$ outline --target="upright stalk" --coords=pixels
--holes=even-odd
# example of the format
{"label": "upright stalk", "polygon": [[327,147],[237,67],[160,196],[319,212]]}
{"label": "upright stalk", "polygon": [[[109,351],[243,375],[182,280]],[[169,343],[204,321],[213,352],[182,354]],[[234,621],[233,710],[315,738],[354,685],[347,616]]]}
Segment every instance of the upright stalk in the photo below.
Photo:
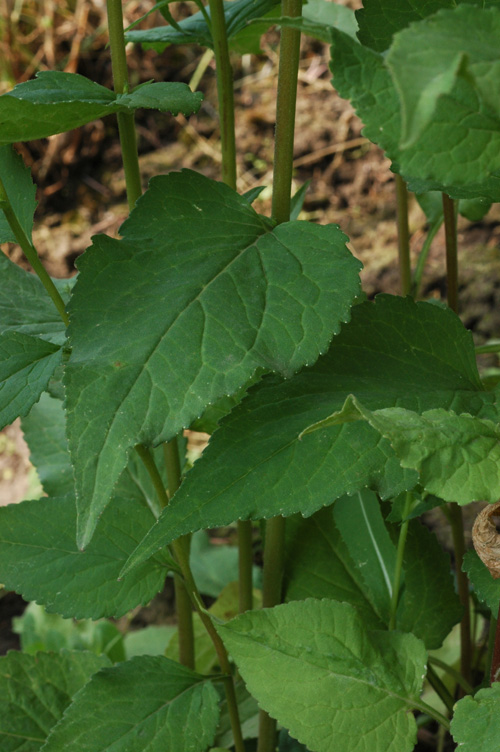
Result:
{"label": "upright stalk", "polygon": [[445,231],[446,251],[447,287],[447,299],[449,307],[454,311],[458,313],[458,262],[457,239],[457,225],[456,202],[447,195],[442,193]]}
{"label": "upright stalk", "polygon": [[[272,215],[277,223],[288,221],[290,216],[291,186],[292,179],[295,115],[300,47],[300,31],[284,27],[281,31],[279,67],[277,98],[275,143],[273,175]],[[282,15],[288,17],[300,17],[302,8],[302,0],[282,0]]]}
{"label": "upright stalk", "polygon": [[[300,49],[300,31],[289,28],[282,28],[281,33],[277,99],[275,145],[273,175],[272,217],[277,223],[288,222],[290,217],[292,171],[298,72]],[[263,607],[273,607],[281,602],[285,544],[285,519],[281,516],[266,521],[263,578]],[[276,721],[263,711],[260,711],[257,752],[274,752],[276,745]],[[282,15],[289,17],[300,17],[302,8],[302,0],[282,0]]]}
{"label": "upright stalk", "polygon": [[398,242],[399,268],[400,274],[401,294],[404,296],[411,294],[411,268],[409,238],[408,203],[408,192],[406,183],[400,175],[396,174],[395,178],[396,190],[397,214]]}
{"label": "upright stalk", "polygon": [[[472,656],[469,588],[467,576],[462,570],[463,559],[466,549],[465,545],[463,515],[461,507],[455,503],[449,503],[448,508],[448,518],[450,522],[454,548],[457,582],[459,597],[465,613],[461,622],[461,672],[467,682],[471,683],[471,660]],[[456,203],[447,194],[442,194],[446,245],[447,293],[447,301],[450,308],[456,313],[458,312],[458,264]]]}
{"label": "upright stalk", "polygon": [[[178,623],[179,649],[179,661],[184,665],[190,668],[195,668],[194,628],[193,623],[191,598],[180,575],[174,574],[175,599]],[[163,445],[165,464],[167,472],[168,490],[170,499],[175,494],[181,484],[181,467],[177,439],[175,438]],[[190,535],[179,538],[178,544],[183,550],[183,558],[189,562],[190,546]]]}
{"label": "upright stalk", "polygon": [[[134,115],[130,113],[117,113],[117,120],[125,175],[127,198],[130,211],[134,208],[136,202],[142,193],[142,189],[138,157]],[[114,89],[117,94],[124,94],[128,89],[128,74],[125,49],[122,6],[122,0],[107,0],[108,25]]]}
{"label": "upright stalk", "polygon": [[223,0],[209,0],[209,4],[211,20],[211,30],[215,56],[220,125],[222,160],[222,181],[236,190],[236,162],[233,73],[230,62],[223,4]]}
{"label": "upright stalk", "polygon": [[8,223],[18,244],[52,300],[65,326],[69,325],[69,319],[65,309],[65,305],[63,300],[53,281],[40,260],[37,251],[25,232],[18,220],[9,200],[4,184],[0,177],[0,208],[4,213]]}

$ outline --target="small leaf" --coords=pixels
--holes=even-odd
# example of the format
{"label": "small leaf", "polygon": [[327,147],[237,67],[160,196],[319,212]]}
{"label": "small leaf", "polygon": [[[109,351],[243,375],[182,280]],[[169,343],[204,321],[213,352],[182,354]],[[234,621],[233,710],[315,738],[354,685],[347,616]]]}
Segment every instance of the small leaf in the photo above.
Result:
{"label": "small leaf", "polygon": [[393,579],[396,566],[396,548],[391,540],[382,516],[378,499],[372,491],[365,489],[349,497],[345,496],[337,500],[333,510],[334,519],[350,554],[361,574],[375,610],[384,622],[388,622],[393,590]]}
{"label": "small leaf", "polygon": [[[273,229],[269,219],[259,216],[245,200],[227,186],[188,170],[154,178],[121,230],[122,241],[99,235],[79,263],[80,273],[70,304],[72,352],[65,375],[69,446],[75,469],[78,512],[78,542],[83,547],[88,543],[132,447],[141,442],[153,447],[177,434],[223,394],[233,394],[260,367],[290,375],[305,363],[314,361],[348,317],[351,304],[359,289],[359,263],[345,247],[346,238],[337,226],[321,226],[303,222],[287,222]],[[140,307],[129,304],[140,297]]]}
{"label": "small leaf", "polygon": [[187,115],[197,110],[201,102],[200,94],[191,92],[186,84],[174,83],[148,84],[127,95],[120,95],[78,74],[56,71],[39,71],[35,79],[19,84],[11,91],[0,96],[0,145],[36,139],[71,130],[94,120],[119,111],[132,111],[138,107],[151,107],[176,113],[180,111]]}
{"label": "small leaf", "polygon": [[76,696],[60,722],[53,730],[42,752],[66,752],[69,748],[75,752],[104,752],[112,747],[115,752],[163,752],[170,750],[181,752],[204,752],[213,740],[219,715],[219,695],[210,681],[175,662],[161,656],[139,656],[113,667],[100,670]]}
{"label": "small leaf", "polygon": [[[52,301],[48,296],[40,280],[12,262],[6,255],[0,252],[0,325],[2,333],[15,332],[40,338],[59,345],[63,344],[65,340],[65,327]],[[69,297],[69,293],[75,280],[54,280],[65,302]]]}
{"label": "small leaf", "polygon": [[3,752],[39,752],[52,728],[61,717],[72,698],[97,670],[110,663],[106,657],[83,652],[40,653],[34,656],[12,651],[0,659],[0,745]]}
{"label": "small leaf", "polygon": [[500,682],[494,682],[491,687],[479,690],[473,697],[467,696],[462,699],[455,705],[453,718],[451,724],[451,732],[459,747],[461,752],[492,752],[500,747]]}
{"label": "small leaf", "polygon": [[61,348],[37,337],[13,332],[8,332],[0,336],[0,429],[10,424],[19,416],[26,416],[33,405],[47,387],[49,381],[61,360]]}
{"label": "small leaf", "polygon": [[350,8],[324,0],[309,0],[303,7],[302,17],[296,18],[283,17],[275,18],[274,22],[282,27],[295,28],[312,37],[328,43],[332,42],[332,29],[335,28],[356,40],[357,25],[354,13]]}
{"label": "small leaf", "polygon": [[411,635],[366,630],[361,618],[350,605],[331,601],[306,600],[259,611],[248,612],[217,628],[249,689],[263,708],[312,752],[330,752],[341,749],[345,752],[370,752],[381,749],[391,752],[411,752],[416,741],[416,723],[410,711],[418,700],[424,674],[427,655],[421,642]]}
{"label": "small leaf", "polygon": [[26,600],[34,600],[46,607],[49,612],[56,612],[66,617],[83,618],[119,617],[136,606],[146,604],[163,586],[168,564],[164,554],[151,562],[125,581],[118,581],[118,575],[129,554],[154,521],[153,515],[138,502],[121,499],[113,502],[103,516],[99,531],[85,553],[78,550],[75,543],[76,511],[73,499],[69,498],[43,499],[0,507],[0,580],[6,588],[22,593]]}
{"label": "small leaf", "polygon": [[499,609],[500,597],[500,579],[494,579],[487,568],[480,559],[475,551],[470,550],[464,556],[462,569],[467,575],[479,600],[484,603],[490,609],[493,618],[497,618]]}
{"label": "small leaf", "polygon": [[[27,237],[31,239],[34,213],[37,205],[35,196],[36,192],[36,187],[33,183],[30,169],[25,166],[22,157],[10,146],[0,146],[0,176],[7,194],[11,207]],[[17,242],[3,211],[0,208],[0,243],[11,242]]]}

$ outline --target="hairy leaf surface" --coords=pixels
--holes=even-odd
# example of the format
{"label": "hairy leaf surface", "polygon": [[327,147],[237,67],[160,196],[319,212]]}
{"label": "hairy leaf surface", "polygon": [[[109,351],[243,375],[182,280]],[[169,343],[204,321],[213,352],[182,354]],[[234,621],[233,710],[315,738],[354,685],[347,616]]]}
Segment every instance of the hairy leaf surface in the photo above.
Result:
{"label": "hairy leaf surface", "polygon": [[52,732],[44,748],[43,752],[65,752],[69,749],[79,752],[104,752],[111,749],[115,752],[164,752],[171,749],[180,752],[203,752],[213,741],[219,715],[219,696],[211,681],[175,662],[161,656],[138,656],[118,665],[100,670],[76,696],[61,721]]}
{"label": "hairy leaf surface", "polygon": [[122,499],[114,501],[103,515],[99,530],[85,553],[77,549],[75,542],[76,511],[73,497],[43,499],[0,507],[0,579],[6,588],[19,592],[27,599],[43,604],[49,612],[56,612],[66,617],[84,618],[119,617],[136,606],[146,604],[162,588],[167,570],[168,557],[163,554],[152,560],[125,581],[118,581],[118,575],[128,556],[154,521],[154,517],[149,510],[138,502]]}
{"label": "hairy leaf surface", "polygon": [[104,666],[109,665],[109,660],[105,657],[82,651],[54,653],[39,653],[35,656],[13,651],[0,658],[0,743],[2,752],[39,752],[52,728],[59,720],[72,698],[88,681],[93,674]]}
{"label": "hairy leaf surface", "polygon": [[202,413],[206,406],[225,394],[233,393],[260,367],[290,375],[305,363],[314,362],[349,315],[350,307],[359,291],[359,263],[345,247],[346,238],[337,227],[290,221],[271,230],[270,220],[258,215],[246,200],[226,186],[189,170],[153,178],[151,185],[121,229],[122,241],[99,235],[78,265],[81,271],[70,305],[72,354],[66,370],[68,438],[76,475],[79,545],[86,546],[124,466],[130,449],[139,442],[154,446],[173,437]]}
{"label": "hairy leaf surface", "polygon": [[264,709],[312,752],[332,752],[339,749],[349,752],[371,752],[375,749],[383,749],[389,752],[411,752],[416,741],[416,723],[410,711],[418,699],[425,671],[426,653],[423,644],[413,636],[394,632],[367,631],[360,617],[350,605],[327,600],[306,600],[259,611],[248,612],[217,628],[249,689]]}
{"label": "hairy leaf surface", "polygon": [[199,93],[193,93],[185,83],[148,83],[127,94],[120,95],[78,74],[58,71],[40,71],[35,79],[19,84],[11,91],[0,96],[0,145],[36,139],[71,130],[84,124],[117,112],[132,112],[139,107],[153,108],[177,114],[182,111],[185,116],[198,110],[203,96]]}
{"label": "hairy leaf surface", "polygon": [[36,337],[11,331],[0,335],[0,429],[13,422],[17,417],[26,415],[45,389],[56,368],[61,362],[61,351],[60,347]]}
{"label": "hairy leaf surface", "polygon": [[193,530],[227,524],[236,519],[258,519],[301,512],[306,517],[346,493],[353,493],[368,485],[384,498],[391,498],[416,484],[417,476],[414,471],[403,471],[392,449],[376,430],[362,421],[327,428],[300,437],[311,418],[320,420],[334,404],[339,411],[351,391],[373,409],[395,404],[420,412],[441,405],[460,411],[495,417],[494,395],[483,391],[477,370],[471,336],[452,311],[427,303],[415,303],[411,300],[386,295],[353,307],[351,321],[334,340],[328,353],[313,366],[286,381],[273,377],[263,379],[221,424],[203,455],[190,472],[176,495],[133,557],[136,562],[146,558],[168,541]]}

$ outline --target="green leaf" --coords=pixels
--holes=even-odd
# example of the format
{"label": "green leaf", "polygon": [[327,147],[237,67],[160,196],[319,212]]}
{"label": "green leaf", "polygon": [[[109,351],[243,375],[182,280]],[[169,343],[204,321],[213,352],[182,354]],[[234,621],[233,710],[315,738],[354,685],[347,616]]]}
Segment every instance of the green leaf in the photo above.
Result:
{"label": "green leaf", "polygon": [[498,617],[500,597],[500,580],[493,578],[489,570],[481,560],[475,551],[470,550],[464,556],[462,569],[467,575],[479,600],[484,603],[490,610],[494,619]]}
{"label": "green leaf", "polygon": [[43,393],[38,403],[34,405],[28,416],[24,417],[21,424],[25,439],[30,449],[30,460],[37,470],[40,481],[47,495],[53,497],[58,496],[62,497],[72,493],[74,489],[73,477],[65,433],[65,417],[62,402]]}
{"label": "green leaf", "polygon": [[[258,737],[259,719],[259,707],[256,700],[247,690],[243,682],[237,681],[235,684],[235,690],[238,707],[238,712],[240,719],[243,739],[254,739]],[[227,704],[227,700],[223,699],[221,705],[221,713],[220,720],[215,741],[220,747],[234,747],[234,740],[231,724],[231,719]]]}
{"label": "green leaf", "polygon": [[[483,116],[484,127],[492,117],[498,118],[500,111],[496,100],[500,92],[497,82],[500,72],[500,63],[494,47],[500,38],[500,14],[498,8],[480,9],[466,4],[452,10],[446,10],[397,34],[387,56],[387,63],[400,98],[402,119],[401,132],[402,148],[415,143],[421,133],[426,130],[434,115],[438,101],[451,93],[458,79],[462,79],[463,105],[469,109],[472,120],[464,124],[470,128],[470,142],[475,144],[476,152],[472,157],[473,161],[481,159],[483,164],[482,171],[491,172],[500,167],[500,162],[484,162],[486,155],[480,157],[480,151],[493,155],[495,138],[491,132],[478,144],[480,121],[478,117]],[[453,144],[458,146],[461,155],[469,145],[455,139]],[[448,145],[451,163],[461,158]],[[474,34],[469,33],[473,24]],[[466,96],[471,96],[471,102],[467,101]]]}
{"label": "green leaf", "polygon": [[372,491],[365,489],[349,497],[344,496],[336,501],[333,510],[334,519],[349,552],[360,572],[376,612],[386,624],[389,620],[393,588],[393,579],[396,566],[396,548],[391,540],[383,519],[378,499]]}
{"label": "green leaf", "polygon": [[[169,44],[195,44],[205,47],[213,48],[213,42],[210,30],[203,14],[200,11],[179,22],[180,31],[172,26],[164,26],[138,31],[132,31],[125,34],[126,42],[141,43],[146,49],[152,48],[161,53]],[[227,39],[231,40],[244,30],[250,20],[261,17],[277,5],[276,0],[225,0],[223,4],[226,23]],[[205,12],[210,19],[210,8],[207,6]],[[270,26],[270,20],[260,33],[262,33]]]}
{"label": "green leaf", "polygon": [[93,673],[109,663],[106,657],[83,652],[41,653],[35,656],[12,651],[0,659],[0,741],[2,752],[39,752],[51,729],[61,717],[64,711],[80,688],[86,684]]}
{"label": "green leaf", "polygon": [[[332,55],[331,68],[334,75],[333,84],[342,97],[350,99],[365,127],[363,132],[366,137],[382,147],[393,162],[393,170],[402,174],[413,192],[442,191],[455,198],[471,198],[482,197],[492,201],[500,201],[500,178],[495,172],[493,153],[495,140],[499,130],[497,119],[481,105],[479,114],[473,111],[477,104],[477,95],[462,75],[451,93],[438,99],[432,122],[420,133],[418,142],[404,150],[400,148],[402,125],[398,92],[387,65],[385,56],[358,43],[349,36],[332,28]],[[413,33],[413,29],[425,25],[425,20],[396,36],[395,47],[400,36]],[[454,12],[445,12],[450,21],[450,34],[454,34]],[[475,18],[485,12],[469,7]],[[425,48],[432,50],[426,37]]]}
{"label": "green leaf", "polygon": [[[435,13],[442,8],[453,8],[462,1],[460,0],[398,0],[364,0],[362,9],[356,11],[356,17],[359,27],[358,38],[364,45],[383,53],[390,45],[394,34],[399,31],[409,26],[412,22],[420,20]],[[478,4],[484,5],[484,0],[478,0]]]}
{"label": "green leaf", "polygon": [[361,618],[350,605],[331,601],[307,600],[244,614],[217,628],[249,689],[262,707],[290,731],[291,735],[314,752],[332,752],[336,750],[363,752],[382,749],[392,752],[411,752],[416,741],[416,723],[410,711],[418,702],[427,656],[422,643],[411,635],[366,630]]}
{"label": "green leaf", "polygon": [[[139,442],[154,446],[173,437],[222,395],[234,393],[260,366],[289,375],[306,363],[314,361],[348,317],[350,307],[359,289],[359,263],[345,247],[346,238],[337,226],[322,226],[301,222],[287,222],[271,230],[271,221],[258,215],[244,198],[224,185],[187,170],[154,178],[129,218],[121,227],[122,241],[99,235],[79,263],[81,271],[70,304],[72,353],[66,371],[68,438],[76,475],[79,546],[86,546],[126,462],[129,449]],[[129,304],[140,298],[140,306]]]}
{"label": "green leaf", "polygon": [[404,632],[410,632],[423,641],[427,649],[432,650],[440,647],[454,625],[461,621],[463,610],[455,590],[449,555],[440,545],[435,535],[418,521],[412,521],[409,526],[405,549],[403,565],[404,569],[404,585],[397,612],[396,628]]}
{"label": "green leaf", "polygon": [[[32,182],[30,169],[25,166],[22,157],[10,146],[0,146],[0,176],[7,194],[11,206],[27,237],[31,238],[34,214],[37,204],[35,197],[36,187]],[[0,243],[11,242],[17,242],[3,211],[0,208]]]}
{"label": "green leaf", "polygon": [[198,110],[201,103],[201,94],[191,92],[187,84],[173,83],[153,83],[142,86],[128,94],[120,95],[78,74],[56,71],[40,71],[34,79],[20,84],[0,97],[0,145],[36,139],[71,130],[86,123],[120,111],[131,112],[140,107],[156,108],[176,114],[180,111],[187,115]]}
{"label": "green leaf", "polygon": [[286,601],[301,600],[308,598],[327,598],[351,604],[360,613],[366,626],[372,628],[381,628],[382,624],[373,607],[370,591],[366,587],[360,571],[353,561],[334,521],[333,512],[334,507],[327,507],[304,519],[298,514],[286,520],[286,553],[284,587]]}
{"label": "green leaf", "polygon": [[112,748],[117,752],[142,752],[147,748],[149,752],[164,752],[168,749],[180,752],[204,752],[213,740],[219,715],[218,694],[210,681],[175,662],[161,656],[139,656],[119,665],[99,671],[76,696],[61,721],[49,736],[43,752],[65,752],[69,749],[79,752],[103,752]]}
{"label": "green leaf", "polygon": [[299,512],[308,516],[343,495],[369,486],[384,498],[392,498],[417,483],[417,473],[402,470],[388,442],[363,421],[325,429],[299,438],[307,425],[342,407],[349,392],[356,393],[371,410],[397,404],[418,412],[442,405],[461,412],[495,418],[494,395],[484,392],[478,375],[472,338],[454,313],[434,305],[385,295],[353,307],[351,321],[334,340],[329,352],[312,367],[285,381],[274,377],[267,378],[251,389],[248,395],[220,425],[202,456],[188,474],[180,489],[129,563],[140,561],[170,541],[188,532],[228,524],[236,519],[258,519]]}
{"label": "green leaf", "polygon": [[[47,294],[39,279],[15,264],[4,254],[0,252],[0,328],[3,334],[10,332],[15,332],[40,338],[61,345],[65,340],[65,327],[53,303]],[[56,285],[66,302],[74,280],[53,280]]]}
{"label": "green leaf", "polygon": [[495,682],[491,687],[479,690],[473,697],[469,696],[463,698],[455,706],[455,710],[451,725],[451,732],[459,747],[461,752],[492,752],[500,746],[500,683]]}
{"label": "green leaf", "polygon": [[311,180],[307,180],[297,191],[291,199],[290,212],[290,219],[293,220],[298,219],[304,203],[306,193],[310,185]]}
{"label": "green leaf", "polygon": [[351,394],[341,410],[305,432],[361,419],[365,419],[385,438],[389,439],[403,467],[418,470],[421,485],[430,492],[438,495],[445,500],[465,504],[479,500],[496,501],[500,495],[500,473],[498,464],[500,459],[500,428],[497,423],[467,414],[456,415],[453,411],[440,408],[426,411],[420,415],[412,411],[401,408],[390,408],[373,411],[367,409]]}
{"label": "green leaf", "polygon": [[144,605],[162,588],[167,570],[166,565],[167,559],[163,555],[150,562],[125,581],[118,581],[118,575],[128,556],[154,521],[154,517],[142,504],[124,499],[115,500],[103,515],[99,531],[85,552],[79,551],[75,544],[76,511],[73,498],[44,499],[0,507],[0,579],[6,588],[19,592],[28,600],[33,600],[46,606],[47,610],[69,617],[98,619],[104,616],[117,618],[138,605]]}
{"label": "green leaf", "polygon": [[113,662],[125,660],[123,640],[123,635],[113,623],[104,620],[98,621],[66,619],[57,614],[50,614],[41,606],[31,601],[22,616],[13,620],[13,631],[20,635],[21,645],[21,650],[26,653],[34,654],[41,651],[48,652],[52,651],[59,652],[64,649],[90,651],[98,655],[105,654]]}
{"label": "green leaf", "polygon": [[10,424],[19,416],[25,416],[46,388],[49,381],[61,359],[61,348],[46,341],[29,335],[13,332],[8,332],[0,336],[0,429]]}

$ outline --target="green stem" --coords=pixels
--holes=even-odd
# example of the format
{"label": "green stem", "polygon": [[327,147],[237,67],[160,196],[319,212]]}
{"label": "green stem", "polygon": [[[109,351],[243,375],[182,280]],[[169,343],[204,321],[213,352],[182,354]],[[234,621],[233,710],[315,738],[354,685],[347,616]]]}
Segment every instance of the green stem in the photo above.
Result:
{"label": "green stem", "polygon": [[462,509],[457,503],[448,503],[448,515],[450,522],[454,548],[456,573],[459,598],[463,607],[464,612],[460,627],[461,631],[461,674],[470,685],[471,681],[471,639],[470,610],[469,589],[467,576],[462,570],[463,559],[465,552],[465,545]]}
{"label": "green stem", "polygon": [[[266,521],[265,536],[263,570],[263,608],[271,608],[281,602],[285,554],[285,528],[286,522],[285,518],[280,516]],[[262,709],[259,713],[259,728],[257,752],[274,752],[276,744],[276,720],[271,717]]]}
{"label": "green stem", "polygon": [[[137,149],[136,133],[134,122],[134,115],[130,113],[118,113],[117,117],[119,134],[125,175],[127,198],[130,211],[134,208],[136,202],[142,193],[142,188]],[[122,94],[128,90],[128,74],[125,50],[125,44],[123,22],[122,4],[121,0],[107,0],[107,8],[110,46],[114,89],[116,93]]]}
{"label": "green stem", "polygon": [[205,609],[190,569],[189,560],[184,548],[177,539],[172,545],[177,560],[183,574],[185,586],[193,604],[212,641],[217,654],[220,667],[222,672],[225,676],[225,687],[226,697],[235,747],[236,752],[245,752],[245,748],[242,735],[235,690],[229,659],[224,645],[208,613]]}
{"label": "green stem", "polygon": [[222,162],[222,181],[236,190],[236,163],[233,74],[229,56],[223,0],[209,0],[211,20],[211,28],[216,64],[217,89],[218,93]]}
{"label": "green stem", "polygon": [[485,687],[490,686],[491,680],[493,661],[493,654],[495,649],[496,639],[496,635],[499,619],[494,617],[492,613],[490,617],[486,659],[485,662],[485,671],[482,686]]}
{"label": "green stem", "polygon": [[69,318],[65,310],[65,304],[50,276],[42,264],[35,248],[22,227],[10,203],[4,184],[0,177],[0,207],[4,214],[18,244],[52,300],[65,326],[69,326]]}
{"label": "green stem", "polygon": [[449,712],[453,712],[454,701],[453,698],[444,684],[432,667],[433,666],[428,665],[427,672],[427,679],[433,688],[445,705]]}
{"label": "green stem", "polygon": [[440,218],[431,225],[428,230],[427,235],[417,261],[412,283],[411,293],[414,298],[418,296],[424,269],[433,240],[443,223],[443,220]]}
{"label": "green stem", "polygon": [[407,491],[403,513],[403,521],[400,528],[394,577],[390,611],[389,630],[394,630],[396,623],[396,616],[399,598],[404,555],[409,523],[408,517],[413,503],[413,495]]}
{"label": "green stem", "polygon": [[451,676],[455,681],[459,685],[463,688],[466,694],[473,694],[474,690],[471,684],[469,684],[457,670],[443,661],[433,656],[429,656],[428,661],[431,664],[443,670]]}
{"label": "green stem", "polygon": [[[277,100],[275,145],[273,175],[272,215],[277,223],[289,221],[290,215],[291,189],[293,166],[293,155],[298,72],[300,49],[300,31],[290,28],[282,28],[281,33]],[[300,17],[302,9],[302,0],[282,0],[281,16]]]}
{"label": "green stem", "polygon": [[448,731],[450,730],[450,723],[448,719],[438,711],[433,708],[429,705],[423,701],[419,700],[420,701],[412,701],[412,707],[417,710],[419,710],[430,717],[436,720],[440,724]]}
{"label": "green stem", "polygon": [[447,298],[449,307],[454,311],[458,313],[458,263],[457,240],[457,221],[456,202],[447,195],[442,193],[445,231],[446,253],[447,285]]}
{"label": "green stem", "polygon": [[239,611],[242,613],[253,608],[253,544],[253,529],[251,521],[243,521],[239,520],[238,525],[239,572]]}
{"label": "green stem", "polygon": [[395,177],[397,210],[398,248],[401,294],[404,296],[409,295],[411,291],[411,265],[410,256],[408,210],[408,192],[406,183],[400,175],[396,173]]}
{"label": "green stem", "polygon": [[[190,668],[195,669],[194,632],[191,599],[185,588],[184,581],[178,574],[174,574],[174,582],[179,642],[179,659],[182,664]],[[166,491],[162,479],[150,450],[142,444],[138,444],[135,448],[143,463],[150,477],[162,509],[169,504],[169,496]],[[181,473],[180,468],[180,461],[176,438],[164,445],[167,469],[169,489],[169,494],[173,495],[180,484]],[[183,550],[183,557],[189,561],[189,535],[178,540],[179,548]],[[179,564],[173,545],[172,550]]]}

